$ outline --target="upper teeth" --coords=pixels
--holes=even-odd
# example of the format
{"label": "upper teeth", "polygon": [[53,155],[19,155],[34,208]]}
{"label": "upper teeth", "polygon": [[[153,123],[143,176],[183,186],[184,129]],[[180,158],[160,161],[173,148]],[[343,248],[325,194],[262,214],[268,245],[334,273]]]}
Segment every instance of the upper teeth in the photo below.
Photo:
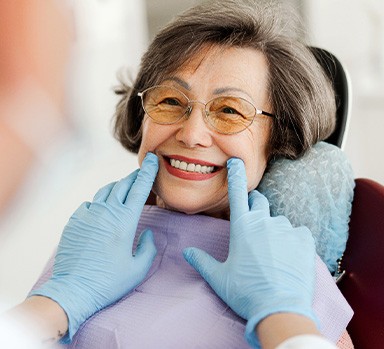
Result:
{"label": "upper teeth", "polygon": [[198,164],[190,163],[174,159],[170,159],[170,163],[172,167],[176,168],[190,172],[196,172],[205,174],[213,172],[214,168],[214,166],[207,166]]}

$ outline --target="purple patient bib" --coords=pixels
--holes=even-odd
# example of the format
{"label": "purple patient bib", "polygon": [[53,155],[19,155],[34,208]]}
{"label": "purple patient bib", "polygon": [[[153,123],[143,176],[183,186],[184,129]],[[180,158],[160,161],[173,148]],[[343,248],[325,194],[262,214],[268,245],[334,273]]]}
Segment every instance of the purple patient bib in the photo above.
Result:
{"label": "purple patient bib", "polygon": [[[183,258],[182,251],[185,247],[193,246],[203,249],[220,261],[225,261],[228,252],[229,238],[229,221],[198,215],[187,215],[162,209],[155,206],[145,206],[137,230],[138,234],[147,227],[153,231],[158,253],[146,279],[133,291],[118,302],[99,312],[86,321],[74,337],[71,344],[57,347],[84,349],[162,348],[166,349],[179,348],[219,348],[250,348],[244,338],[245,321],[239,317],[219,298],[202,278]],[[335,343],[344,331],[353,314],[352,310],[338,289],[324,263],[318,257],[316,265],[316,282],[313,309],[321,325],[321,332]],[[53,257],[35,287],[36,288],[51,276],[53,262]]]}

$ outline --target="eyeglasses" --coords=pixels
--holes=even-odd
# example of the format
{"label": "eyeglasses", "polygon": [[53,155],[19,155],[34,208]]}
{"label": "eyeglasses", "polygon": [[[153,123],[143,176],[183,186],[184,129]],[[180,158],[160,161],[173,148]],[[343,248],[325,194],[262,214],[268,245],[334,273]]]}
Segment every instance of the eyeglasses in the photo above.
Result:
{"label": "eyeglasses", "polygon": [[141,98],[143,109],[153,121],[159,124],[173,124],[177,122],[186,115],[188,118],[192,111],[192,103],[199,103],[204,105],[205,113],[205,118],[209,125],[218,132],[224,134],[233,134],[241,132],[251,125],[256,115],[265,115],[274,118],[273,114],[258,109],[250,102],[240,97],[228,96],[220,96],[213,99],[206,103],[194,100],[190,100],[184,93],[173,87],[164,85],[157,85],[138,93]]}

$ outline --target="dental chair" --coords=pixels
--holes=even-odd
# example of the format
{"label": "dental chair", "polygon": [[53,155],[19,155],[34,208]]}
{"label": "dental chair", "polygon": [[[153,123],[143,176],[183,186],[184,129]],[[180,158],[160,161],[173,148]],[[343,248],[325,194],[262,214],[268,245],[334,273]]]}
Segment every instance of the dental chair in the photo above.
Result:
{"label": "dental chair", "polygon": [[[345,252],[338,265],[339,280],[337,285],[351,306],[354,311],[354,315],[347,329],[356,349],[384,349],[384,186],[370,179],[356,178],[351,217],[349,227],[349,236]],[[348,76],[340,61],[332,54],[325,50],[318,48],[311,48],[313,53],[332,81],[334,86],[337,106],[337,123],[335,131],[326,141],[343,149],[350,119],[351,93],[351,88]]]}
{"label": "dental chair", "polygon": [[339,264],[339,271],[343,274],[338,283],[339,288],[351,306],[354,311],[354,315],[347,329],[356,349],[380,349],[384,347],[384,186],[371,180],[359,178],[354,182],[356,183],[350,223],[349,237],[344,255]]}
{"label": "dental chair", "polygon": [[336,104],[337,108],[336,115],[336,127],[334,131],[325,141],[329,143],[337,146],[343,150],[346,142],[346,137],[348,130],[352,100],[352,92],[351,83],[347,72],[340,61],[332,54],[326,50],[312,46],[310,49],[331,80],[335,91]]}

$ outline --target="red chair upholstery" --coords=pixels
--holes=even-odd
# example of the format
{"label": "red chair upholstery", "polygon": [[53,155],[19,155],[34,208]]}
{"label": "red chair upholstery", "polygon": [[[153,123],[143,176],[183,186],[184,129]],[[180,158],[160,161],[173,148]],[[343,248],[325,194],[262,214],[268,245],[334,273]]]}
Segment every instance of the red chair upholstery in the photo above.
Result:
{"label": "red chair upholstery", "polygon": [[356,349],[384,349],[384,186],[368,179],[357,179],[350,223],[350,234],[345,252],[340,265],[341,269],[345,270],[345,274],[339,282],[338,286],[348,301],[355,313],[349,325],[348,330]]}

